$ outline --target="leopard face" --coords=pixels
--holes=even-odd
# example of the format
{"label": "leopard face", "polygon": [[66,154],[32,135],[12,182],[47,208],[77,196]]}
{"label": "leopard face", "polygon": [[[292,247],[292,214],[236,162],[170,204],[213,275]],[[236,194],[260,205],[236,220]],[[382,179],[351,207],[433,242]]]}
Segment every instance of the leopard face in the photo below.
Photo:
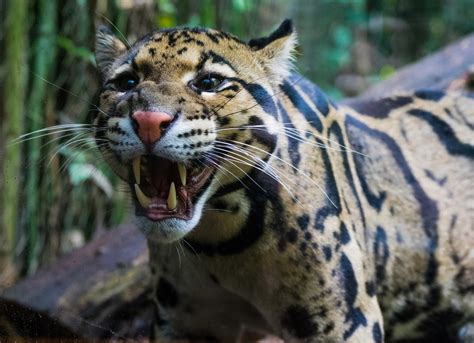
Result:
{"label": "leopard face", "polygon": [[268,159],[276,144],[278,109],[273,97],[276,87],[287,74],[295,39],[290,22],[285,22],[271,36],[246,43],[226,33],[205,29],[177,29],[156,31],[142,38],[128,48],[105,27],[98,30],[96,44],[96,59],[102,80],[98,117],[95,119],[97,143],[107,163],[130,186],[138,225],[150,239],[161,242],[171,242],[182,238],[198,224],[207,201],[219,188],[242,179],[250,170]]}

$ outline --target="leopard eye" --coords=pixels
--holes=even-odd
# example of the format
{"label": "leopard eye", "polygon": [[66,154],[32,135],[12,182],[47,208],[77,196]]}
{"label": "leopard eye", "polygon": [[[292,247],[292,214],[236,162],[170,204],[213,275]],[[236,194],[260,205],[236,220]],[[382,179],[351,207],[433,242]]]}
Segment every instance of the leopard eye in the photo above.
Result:
{"label": "leopard eye", "polygon": [[119,77],[115,80],[115,84],[119,91],[125,92],[135,88],[138,83],[138,79],[132,75],[128,74]]}
{"label": "leopard eye", "polygon": [[219,75],[213,74],[208,74],[206,75],[201,77],[195,80],[191,83],[191,87],[196,90],[202,92],[211,92],[216,91],[217,88],[224,82],[224,78]]}

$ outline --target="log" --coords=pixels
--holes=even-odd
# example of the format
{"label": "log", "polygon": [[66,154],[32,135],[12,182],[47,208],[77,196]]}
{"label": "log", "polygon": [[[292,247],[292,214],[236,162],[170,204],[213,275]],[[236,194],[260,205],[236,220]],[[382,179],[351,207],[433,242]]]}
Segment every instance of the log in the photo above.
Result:
{"label": "log", "polygon": [[5,290],[0,298],[0,335],[27,337],[38,338],[44,337],[83,338],[104,338],[145,337],[149,335],[152,315],[152,308],[149,300],[150,288],[146,239],[131,225],[124,225],[110,231],[80,249],[61,259],[51,267],[21,281],[17,284]]}
{"label": "log", "polygon": [[474,33],[473,33],[445,47],[439,51],[424,58],[416,62],[400,68],[392,77],[373,86],[359,96],[353,98],[347,99],[343,102],[349,105],[355,102],[362,101],[388,96],[391,94],[422,89],[436,90],[459,89],[466,88],[471,91],[474,86],[473,84],[474,66]]}
{"label": "log", "polygon": [[[151,290],[149,283],[150,276],[147,265],[148,257],[145,239],[132,225],[123,225],[106,233],[102,236],[67,256],[60,259],[56,264],[33,275],[6,289],[0,296],[0,336],[42,337],[83,338],[136,338],[148,336],[152,321]],[[402,68],[390,79],[377,84],[359,97],[345,100],[343,103],[356,105],[369,99],[402,90],[406,91],[422,88],[427,89],[468,88],[474,77],[468,73],[474,60],[474,33],[425,58],[420,61]]]}

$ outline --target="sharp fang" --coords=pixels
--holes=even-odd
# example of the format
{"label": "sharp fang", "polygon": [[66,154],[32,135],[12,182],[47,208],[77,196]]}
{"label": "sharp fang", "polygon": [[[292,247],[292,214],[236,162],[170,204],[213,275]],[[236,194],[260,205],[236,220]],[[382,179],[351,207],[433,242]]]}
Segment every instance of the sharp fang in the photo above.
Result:
{"label": "sharp fang", "polygon": [[167,206],[168,210],[173,210],[177,207],[177,203],[176,190],[174,182],[172,182],[170,186],[169,193],[167,201]]}
{"label": "sharp fang", "polygon": [[139,186],[140,185],[135,184],[134,186],[136,195],[138,200],[140,204],[143,208],[148,208],[151,203],[151,199],[143,193]]}
{"label": "sharp fang", "polygon": [[187,173],[185,165],[183,163],[179,162],[178,165],[178,169],[181,182],[181,183],[184,187],[186,185],[186,181]]}
{"label": "sharp fang", "polygon": [[141,161],[140,156],[134,159],[133,160],[133,170],[135,181],[136,184],[140,184],[141,170]]}

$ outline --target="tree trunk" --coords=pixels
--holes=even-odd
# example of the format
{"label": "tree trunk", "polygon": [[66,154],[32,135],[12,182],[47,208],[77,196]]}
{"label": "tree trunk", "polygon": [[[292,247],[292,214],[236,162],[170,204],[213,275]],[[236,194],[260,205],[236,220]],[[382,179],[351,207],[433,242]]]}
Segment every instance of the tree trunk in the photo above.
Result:
{"label": "tree trunk", "polygon": [[25,67],[26,63],[26,57],[25,52],[27,36],[27,28],[24,24],[27,20],[28,1],[24,0],[10,0],[8,6],[7,27],[5,43],[5,59],[6,69],[5,82],[3,86],[3,111],[0,115],[1,129],[1,136],[4,140],[0,145],[0,157],[3,153],[3,161],[0,173],[0,271],[0,286],[14,278],[14,271],[12,258],[16,242],[15,238],[18,226],[19,190],[21,183],[20,177],[21,153],[21,144],[9,145],[13,139],[17,138],[23,131],[25,88],[25,83],[27,71]]}

